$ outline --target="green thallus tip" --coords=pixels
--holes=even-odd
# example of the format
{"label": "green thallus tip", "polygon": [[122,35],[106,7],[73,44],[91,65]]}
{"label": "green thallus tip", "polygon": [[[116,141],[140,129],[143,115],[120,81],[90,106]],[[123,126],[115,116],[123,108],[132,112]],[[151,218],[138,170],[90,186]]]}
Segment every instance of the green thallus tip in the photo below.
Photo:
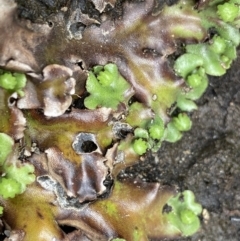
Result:
{"label": "green thallus tip", "polygon": [[185,190],[182,194],[180,193],[176,196],[169,199],[167,203],[172,209],[170,212],[165,214],[170,224],[174,226],[175,228],[181,232],[183,236],[188,236],[192,235],[198,231],[200,227],[200,221],[198,215],[200,215],[202,211],[202,207],[199,203],[195,202],[195,197],[193,192],[189,190]]}
{"label": "green thallus tip", "polygon": [[217,12],[217,13],[222,20],[226,22],[230,22],[230,23],[234,21],[238,16],[239,12],[239,6],[238,6],[233,3],[223,3],[225,4],[221,4],[217,6],[218,11]]}
{"label": "green thallus tip", "polygon": [[216,53],[219,54],[225,53],[223,52],[225,51],[227,46],[226,44],[226,40],[221,37],[217,35],[215,35],[210,42],[210,49]]}
{"label": "green thallus tip", "polygon": [[159,140],[162,139],[162,138],[164,134],[165,128],[163,120],[158,116],[156,116],[149,125],[149,133],[151,138],[155,140]]}
{"label": "green thallus tip", "polygon": [[187,131],[191,129],[192,123],[191,119],[189,118],[187,114],[183,113],[180,113],[178,116],[173,118],[173,123],[176,128],[180,131]]}
{"label": "green thallus tip", "polygon": [[151,138],[158,140],[159,140],[163,137],[164,131],[164,126],[162,125],[154,124],[150,126],[149,131]]}
{"label": "green thallus tip", "polygon": [[134,136],[137,138],[141,138],[148,139],[149,138],[149,134],[148,134],[147,130],[146,130],[142,128],[136,128],[134,131]]}
{"label": "green thallus tip", "polygon": [[145,141],[141,138],[134,140],[133,145],[133,150],[134,150],[136,154],[140,155],[144,155],[142,154],[146,153],[148,146],[146,141]]}
{"label": "green thallus tip", "polygon": [[199,86],[201,84],[202,80],[202,76],[200,76],[200,75],[196,73],[197,74],[192,74],[187,77],[187,82],[189,86],[194,88],[195,87]]}
{"label": "green thallus tip", "polygon": [[180,216],[182,223],[190,225],[188,224],[190,224],[195,221],[196,217],[197,216],[193,213],[194,212],[188,209],[185,209],[180,211]]}
{"label": "green thallus tip", "polygon": [[105,70],[105,72],[100,72],[97,78],[102,86],[110,86],[112,82],[111,74],[110,72]]}

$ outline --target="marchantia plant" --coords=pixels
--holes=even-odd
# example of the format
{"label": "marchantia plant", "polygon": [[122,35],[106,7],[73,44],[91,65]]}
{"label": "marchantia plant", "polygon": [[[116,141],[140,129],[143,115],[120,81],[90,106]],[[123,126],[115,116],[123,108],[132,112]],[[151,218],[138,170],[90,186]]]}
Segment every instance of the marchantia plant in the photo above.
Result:
{"label": "marchantia plant", "polygon": [[[174,142],[180,140],[184,132],[189,130],[193,124],[188,113],[197,109],[196,101],[202,96],[208,85],[208,76],[220,76],[225,74],[236,57],[236,49],[240,42],[240,4],[238,0],[223,1],[219,0],[179,0],[170,6],[151,0],[138,2],[122,1],[122,16],[114,18],[117,1],[89,1],[96,15],[86,14],[81,8],[81,1],[63,1],[57,5],[62,10],[56,11],[50,7],[51,14],[40,19],[32,19],[22,10],[26,7],[22,1],[0,0],[1,15],[0,20],[0,65],[2,69],[0,73],[0,111],[1,115],[0,130],[0,188],[1,218],[7,232],[6,240],[27,241],[107,240],[118,241],[122,240],[136,241],[173,239],[180,236],[186,237],[192,235],[200,229],[200,218],[202,207],[195,200],[194,194],[188,190],[178,194],[176,187],[133,180],[119,181],[117,176],[120,171],[134,164],[149,151],[155,152],[159,150],[163,141]],[[64,232],[60,226],[74,227],[73,232]]]}

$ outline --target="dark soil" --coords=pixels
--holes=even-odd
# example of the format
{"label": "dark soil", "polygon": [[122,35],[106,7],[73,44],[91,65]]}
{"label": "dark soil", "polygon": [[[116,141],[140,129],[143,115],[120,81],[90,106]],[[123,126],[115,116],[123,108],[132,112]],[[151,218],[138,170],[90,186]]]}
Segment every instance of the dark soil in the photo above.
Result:
{"label": "dark soil", "polygon": [[[191,131],[187,132],[179,142],[175,144],[164,143],[156,156],[149,154],[146,160],[133,167],[129,168],[123,173],[121,173],[121,178],[137,177],[145,181],[158,181],[165,184],[176,185],[180,190],[189,189],[194,192],[198,201],[203,205],[204,213],[202,223],[202,229],[195,236],[180,240],[195,241],[240,241],[240,164],[239,166],[240,157],[240,58],[237,59],[226,75],[221,78],[211,78],[208,90],[198,103],[199,109],[192,114],[193,126]],[[240,50],[238,55],[240,57]]]}

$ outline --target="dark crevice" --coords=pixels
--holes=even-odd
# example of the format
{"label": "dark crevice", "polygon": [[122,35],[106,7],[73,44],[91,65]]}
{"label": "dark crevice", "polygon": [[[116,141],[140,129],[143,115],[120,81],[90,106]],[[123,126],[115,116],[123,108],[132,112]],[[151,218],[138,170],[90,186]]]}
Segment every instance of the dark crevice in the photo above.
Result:
{"label": "dark crevice", "polygon": [[97,149],[97,145],[92,141],[89,140],[87,141],[82,142],[81,148],[82,152],[87,153],[89,153],[95,151]]}
{"label": "dark crevice", "polygon": [[108,197],[111,193],[111,192],[113,185],[114,181],[110,175],[109,174],[103,182],[103,184],[106,188],[106,191],[101,195],[97,197],[99,198],[108,198]]}
{"label": "dark crevice", "polygon": [[5,239],[6,237],[7,239],[7,235],[5,235],[11,232],[8,230],[6,230],[6,228],[4,224],[0,218],[0,241],[4,241]]}
{"label": "dark crevice", "polygon": [[120,122],[116,122],[115,124],[114,122],[113,128],[112,130],[115,136],[119,139],[124,139],[128,134],[133,133],[133,128],[129,125],[125,123]]}
{"label": "dark crevice", "polygon": [[82,98],[78,98],[75,100],[74,101],[72,105],[73,108],[80,109],[85,109],[84,100],[84,99],[90,94],[86,92],[80,97]]}
{"label": "dark crevice", "polygon": [[90,153],[96,151],[98,148],[94,134],[90,133],[79,133],[76,137],[75,141],[74,141],[72,146],[76,153],[81,154],[86,153]]}
{"label": "dark crevice", "polygon": [[[127,137],[127,136],[130,132],[129,130],[125,130],[123,129],[119,131],[118,134],[121,139],[123,139]],[[134,132],[132,131],[131,131],[132,134]]]}
{"label": "dark crevice", "polygon": [[211,27],[211,29],[210,27],[208,31],[209,37],[209,39],[207,39],[207,41],[212,38],[214,35],[218,34],[218,32],[215,27]]}
{"label": "dark crevice", "polygon": [[54,27],[54,23],[52,21],[48,21],[48,25],[51,29],[52,28]]}
{"label": "dark crevice", "polygon": [[3,233],[1,233],[0,236],[0,241],[4,241],[6,237],[7,239],[7,236]]}
{"label": "dark crevice", "polygon": [[[85,70],[84,64],[83,61],[80,61],[76,63],[81,69],[81,70]],[[83,24],[82,23],[82,25],[83,25]],[[85,25],[84,24],[84,26],[85,26]]]}
{"label": "dark crevice", "polygon": [[59,225],[60,229],[66,234],[72,233],[73,232],[77,230],[76,228],[68,225]]}
{"label": "dark crevice", "polygon": [[166,204],[163,206],[162,213],[170,213],[172,211],[172,207]]}

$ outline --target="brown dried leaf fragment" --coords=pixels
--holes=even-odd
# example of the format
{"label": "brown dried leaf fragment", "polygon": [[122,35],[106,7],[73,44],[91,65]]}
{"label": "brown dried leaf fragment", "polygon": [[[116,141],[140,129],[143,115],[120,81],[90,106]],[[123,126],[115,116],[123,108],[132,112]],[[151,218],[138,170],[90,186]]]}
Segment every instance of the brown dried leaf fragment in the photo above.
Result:
{"label": "brown dried leaf fragment", "polygon": [[43,74],[44,78],[41,84],[42,93],[44,105],[43,109],[46,116],[59,116],[63,114],[69,107],[71,105],[72,99],[71,95],[75,94],[75,86],[76,82],[74,78],[71,77],[73,73],[69,68],[63,66],[55,65],[51,65],[43,68]]}
{"label": "brown dried leaf fragment", "polygon": [[37,79],[31,78],[27,83],[25,90],[25,96],[19,100],[17,104],[18,108],[23,109],[29,109],[42,108],[46,116],[56,117],[62,115],[68,109],[72,102],[72,96],[75,92],[75,88],[76,80],[72,77],[73,73],[72,70],[64,66],[54,64],[46,66],[43,70],[43,77],[41,79]]}
{"label": "brown dried leaf fragment", "polygon": [[91,201],[96,199],[99,195],[103,194],[107,190],[103,183],[106,178],[108,173],[108,167],[104,164],[106,160],[103,156],[98,153],[90,153],[79,155],[79,163],[74,163],[69,160],[65,159],[61,152],[56,148],[50,148],[45,151],[47,155],[47,163],[49,175],[54,179],[59,182],[69,197],[74,197],[78,198],[79,202]]}

